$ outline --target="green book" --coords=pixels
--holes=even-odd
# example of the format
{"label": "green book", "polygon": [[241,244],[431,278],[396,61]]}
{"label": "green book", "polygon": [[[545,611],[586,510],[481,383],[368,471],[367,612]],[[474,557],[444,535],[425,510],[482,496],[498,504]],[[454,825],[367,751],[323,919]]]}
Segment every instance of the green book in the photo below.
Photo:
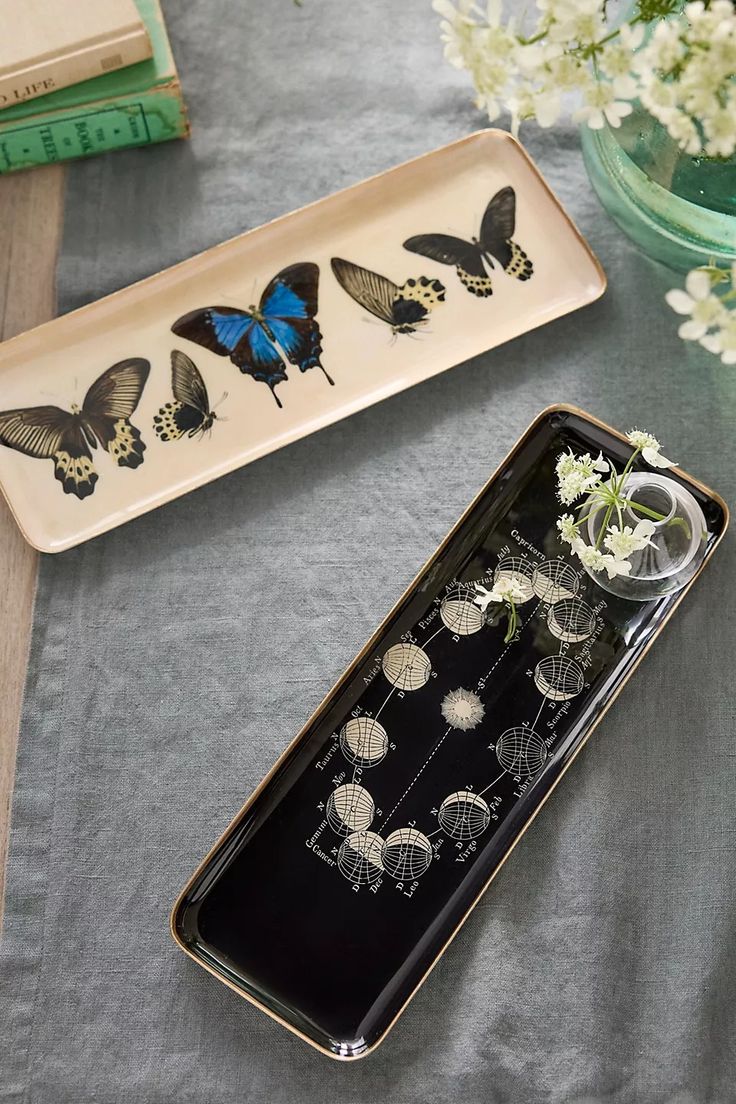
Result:
{"label": "green book", "polygon": [[175,63],[158,0],[135,0],[154,46],[151,59],[4,109],[0,114],[0,174],[112,150],[148,144],[189,135],[189,127]]}

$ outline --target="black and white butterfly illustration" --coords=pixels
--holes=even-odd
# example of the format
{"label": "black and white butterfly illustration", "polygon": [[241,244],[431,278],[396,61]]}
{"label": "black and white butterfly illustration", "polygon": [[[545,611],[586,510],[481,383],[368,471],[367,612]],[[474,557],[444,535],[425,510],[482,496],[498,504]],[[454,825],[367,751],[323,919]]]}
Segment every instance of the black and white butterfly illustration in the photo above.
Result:
{"label": "black and white butterfly illustration", "polygon": [[516,216],[516,199],[514,189],[508,185],[496,193],[488,204],[481,223],[479,238],[473,237],[470,241],[444,234],[422,234],[410,238],[403,243],[406,249],[441,263],[455,266],[460,280],[471,293],[481,298],[492,295],[492,281],[487,270],[492,270],[496,261],[507,274],[525,282],[533,275],[533,264],[523,249],[513,238]]}
{"label": "black and white butterfly illustration", "polygon": [[445,298],[445,287],[437,280],[422,276],[410,279],[400,286],[384,276],[340,258],[333,258],[330,263],[335,277],[344,290],[363,308],[390,326],[393,334],[411,334],[428,321],[429,313],[437,303],[443,302]]}
{"label": "black and white butterfly illustration", "polygon": [[321,362],[322,337],[317,320],[319,267],[310,261],[291,265],[275,275],[262,293],[259,304],[243,309],[226,306],[211,306],[194,310],[176,320],[171,328],[176,335],[192,341],[222,356],[227,356],[245,374],[268,385],[278,406],[283,406],[275,392],[276,385],[287,379],[287,364],[292,364],[303,373],[315,367],[321,370],[330,384],[334,383]]}
{"label": "black and white butterfly illustration", "polygon": [[155,432],[163,442],[177,440],[185,435],[191,438],[198,434],[202,435],[211,430],[217,415],[210,407],[208,393],[202,376],[195,364],[186,354],[178,350],[173,350],[171,354],[172,386],[174,400],[166,403],[153,418]]}
{"label": "black and white butterfly illustration", "polygon": [[87,392],[81,408],[73,403],[70,412],[54,405],[24,408],[0,412],[0,443],[31,457],[54,460],[54,475],[62,484],[64,492],[82,499],[92,494],[99,476],[92,462],[92,451],[98,444],[122,467],[137,468],[143,461],[144,443],[137,428],[129,420],[137,406],[150,371],[149,360],[133,358],[116,363],[100,375]]}

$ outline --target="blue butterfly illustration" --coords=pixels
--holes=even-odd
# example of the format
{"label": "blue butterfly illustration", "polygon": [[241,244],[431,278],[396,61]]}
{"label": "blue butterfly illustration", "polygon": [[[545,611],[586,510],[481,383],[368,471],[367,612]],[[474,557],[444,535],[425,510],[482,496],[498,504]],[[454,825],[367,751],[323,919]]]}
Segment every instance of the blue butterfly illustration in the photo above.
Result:
{"label": "blue butterfly illustration", "polygon": [[304,372],[313,367],[320,368],[330,384],[335,385],[320,361],[322,335],[315,318],[317,312],[319,267],[313,263],[297,263],[282,270],[271,280],[262,295],[258,307],[252,305],[246,310],[223,306],[213,306],[195,310],[179,318],[171,327],[176,335],[192,341],[222,356],[228,356],[241,372],[267,384],[280,409],[282,405],[275,391],[276,384],[288,379],[286,365],[292,364]]}

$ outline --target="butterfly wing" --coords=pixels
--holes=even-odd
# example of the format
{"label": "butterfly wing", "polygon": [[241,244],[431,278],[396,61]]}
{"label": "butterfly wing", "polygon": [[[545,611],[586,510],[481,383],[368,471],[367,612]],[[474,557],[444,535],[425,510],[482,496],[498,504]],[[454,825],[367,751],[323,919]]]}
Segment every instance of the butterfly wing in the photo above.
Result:
{"label": "butterfly wing", "polygon": [[376,317],[390,325],[394,333],[411,333],[426,321],[429,312],[436,303],[443,300],[445,289],[439,281],[422,277],[409,279],[400,287],[388,278],[340,258],[333,258],[331,264],[334,275],[345,291],[357,302]]}
{"label": "butterfly wing", "polygon": [[315,319],[317,309],[318,265],[310,263],[299,263],[282,270],[270,281],[262,295],[257,319],[249,312],[229,307],[211,307],[194,311],[177,320],[172,327],[174,333],[197,343],[219,355],[227,355],[243,372],[269,385],[277,404],[282,406],[275,392],[275,385],[288,378],[281,353],[303,372],[315,366],[325,371],[320,361],[321,347],[321,334]]}
{"label": "butterfly wing", "polygon": [[397,295],[393,305],[394,327],[399,333],[411,333],[419,326],[426,323],[430,311],[438,304],[445,300],[445,288],[439,280],[421,277],[408,279],[397,291]]}
{"label": "butterfly wing", "polygon": [[405,248],[443,264],[454,265],[461,281],[471,293],[482,297],[492,294],[492,286],[483,262],[483,252],[479,245],[453,236],[441,234],[424,234],[409,238],[404,243]]}
{"label": "butterfly wing", "polygon": [[399,293],[399,287],[386,277],[340,258],[332,258],[331,263],[332,270],[340,286],[361,306],[376,317],[390,325],[394,325],[394,303]]}
{"label": "butterfly wing", "polygon": [[289,361],[304,372],[314,367],[320,368],[329,382],[333,383],[321,362],[322,336],[315,318],[318,307],[318,289],[319,267],[310,261],[292,265],[281,271],[272,279],[261,297],[260,308],[265,324],[271,332]]}
{"label": "butterfly wing", "polygon": [[249,312],[226,306],[214,306],[193,311],[177,320],[171,328],[174,333],[222,356],[228,356],[241,372],[267,384],[271,389],[277,404],[281,405],[274,391],[275,385],[288,377],[280,354],[261,326]]}
{"label": "butterfly wing", "polygon": [[178,350],[173,350],[171,356],[173,401],[166,403],[153,418],[155,432],[162,441],[176,440],[185,434],[192,436],[199,431],[204,431],[212,425],[213,415],[209,407],[209,399],[202,376],[193,361],[184,353]]}
{"label": "butterfly wing", "polygon": [[248,335],[255,322],[250,313],[235,308],[223,306],[214,306],[195,310],[178,319],[171,328],[176,335],[186,338],[221,356],[227,356],[244,372],[249,372],[250,364],[247,354],[249,348]]}
{"label": "butterfly wing", "polygon": [[495,257],[507,273],[522,281],[529,279],[533,273],[533,264],[524,251],[514,239],[516,211],[516,201],[514,189],[509,185],[496,193],[489,203],[483,217],[480,234],[480,243],[483,250]]}
{"label": "butterfly wing", "polygon": [[98,477],[92,463],[92,458],[79,417],[55,406],[45,406],[12,410],[0,413],[0,443],[31,457],[42,459],[53,459],[55,477],[61,482],[65,493],[75,494],[80,500],[92,494]]}
{"label": "butterfly wing", "polygon": [[171,355],[172,377],[172,388],[176,400],[193,408],[204,416],[210,414],[209,400],[207,390],[200,372],[192,360],[184,353],[178,350],[173,350]]}
{"label": "butterfly wing", "polygon": [[143,462],[143,453],[146,447],[137,428],[129,420],[137,406],[150,371],[150,362],[141,358],[131,358],[116,363],[104,372],[90,387],[85,397],[82,410],[82,419],[85,426],[100,442],[102,446],[120,466],[136,468]]}

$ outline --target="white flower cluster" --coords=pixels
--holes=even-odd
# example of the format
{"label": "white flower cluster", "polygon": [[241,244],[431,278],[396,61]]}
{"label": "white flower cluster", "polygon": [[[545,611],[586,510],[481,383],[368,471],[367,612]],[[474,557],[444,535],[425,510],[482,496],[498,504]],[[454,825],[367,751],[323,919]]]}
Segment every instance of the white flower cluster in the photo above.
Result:
{"label": "white flower cluster", "polygon": [[558,497],[563,504],[569,505],[577,499],[587,490],[600,482],[600,475],[609,471],[608,462],[603,459],[602,454],[595,460],[587,453],[577,457],[571,450],[558,456],[556,472],[558,480]]}
{"label": "white flower cluster", "polygon": [[736,85],[733,79],[736,72],[736,11],[730,0],[714,0],[706,6],[702,0],[685,5],[681,17],[659,22],[648,42],[637,55],[634,67],[639,79],[641,102],[651,114],[663,124],[686,153],[729,158],[736,150]]}
{"label": "white flower cluster", "polygon": [[[640,0],[640,15],[614,29],[605,21],[606,0],[536,0],[533,17],[504,16],[501,0],[435,0],[432,7],[439,13],[446,57],[454,67],[470,71],[476,91],[476,103],[493,122],[505,108],[511,113],[514,133],[522,120],[535,118],[541,127],[551,127],[562,114],[564,97],[573,92],[581,103],[572,116],[598,130],[607,123],[618,128],[637,97],[686,152],[728,157],[736,150],[736,12],[730,0],[714,0],[706,7],[702,0],[685,5],[682,15],[672,16],[672,0]],[[672,17],[658,23],[646,44],[644,20],[665,13]]]}
{"label": "white flower cluster", "polygon": [[633,428],[627,435],[629,441],[642,455],[645,462],[656,468],[668,468],[674,466],[674,462],[662,455],[660,442],[650,433]]}
{"label": "white flower cluster", "polygon": [[654,523],[648,519],[642,519],[635,527],[611,525],[603,539],[603,544],[608,551],[604,552],[601,548],[588,544],[580,537],[572,515],[563,515],[557,523],[562,539],[571,545],[572,550],[585,566],[597,572],[605,569],[609,579],[619,575],[629,575],[632,566],[629,558],[633,552],[649,546],[656,547],[651,539],[655,529]]}
{"label": "white flower cluster", "polygon": [[[689,316],[680,326],[678,332],[682,339],[697,341],[710,352],[719,356],[725,365],[736,364],[736,309],[729,309],[728,303],[736,301],[736,261],[728,272],[711,265],[691,270],[686,279],[686,290],[672,289],[666,294],[666,300],[673,310],[679,314]],[[719,295],[714,289],[730,285],[730,289]]]}
{"label": "white flower cluster", "polygon": [[[662,455],[660,442],[648,432],[634,429],[627,435],[635,450],[622,474],[618,474],[613,466],[600,455],[595,459],[587,453],[577,457],[571,450],[559,455],[556,465],[558,496],[563,504],[570,505],[585,494],[586,500],[581,509],[588,512],[577,520],[571,513],[562,514],[556,524],[561,538],[586,567],[595,572],[605,571],[610,579],[618,575],[628,576],[632,567],[630,555],[654,544],[652,538],[656,528],[653,520],[646,517],[633,526],[623,524],[623,509],[652,513],[626,498],[626,478],[636,457],[640,455],[650,465],[659,468],[672,467],[672,462]],[[605,511],[596,544],[587,543],[581,534],[584,522],[601,511]],[[609,524],[614,514],[620,524]]]}

